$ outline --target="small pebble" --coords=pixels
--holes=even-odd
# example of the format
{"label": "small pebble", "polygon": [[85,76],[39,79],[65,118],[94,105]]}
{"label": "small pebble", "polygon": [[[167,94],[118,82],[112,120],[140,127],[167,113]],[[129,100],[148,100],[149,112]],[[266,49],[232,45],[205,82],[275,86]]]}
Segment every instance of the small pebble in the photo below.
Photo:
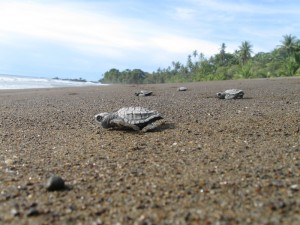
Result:
{"label": "small pebble", "polygon": [[10,165],[14,164],[14,160],[10,159],[6,159],[5,162],[5,164],[8,166],[12,166]]}
{"label": "small pebble", "polygon": [[65,184],[63,179],[61,177],[57,176],[51,176],[48,180],[46,184],[46,187],[48,191],[64,190],[63,189],[65,188]]}
{"label": "small pebble", "polygon": [[19,216],[20,214],[19,210],[16,208],[12,208],[11,211],[11,215],[15,216]]}
{"label": "small pebble", "polygon": [[298,191],[299,189],[297,184],[294,184],[290,186],[290,189],[294,191]]}
{"label": "small pebble", "polygon": [[31,207],[27,212],[26,214],[28,216],[26,217],[35,216],[39,215],[39,211],[34,207]]}

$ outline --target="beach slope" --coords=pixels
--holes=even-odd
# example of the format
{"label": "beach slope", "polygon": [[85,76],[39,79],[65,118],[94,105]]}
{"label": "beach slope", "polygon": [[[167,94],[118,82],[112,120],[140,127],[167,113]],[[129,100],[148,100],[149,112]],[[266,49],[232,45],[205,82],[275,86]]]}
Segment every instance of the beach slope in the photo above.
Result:
{"label": "beach slope", "polygon": [[[300,78],[286,78],[284,79],[271,79],[220,81],[182,84],[132,85],[114,85],[94,87],[16,90],[0,90],[0,108],[1,112],[0,135],[0,224],[300,224]],[[94,115],[101,112],[110,112],[127,106],[140,106],[159,111],[166,120],[166,124],[156,131],[141,134],[133,131],[115,130],[106,130],[96,125]],[[230,100],[221,100],[216,98],[216,93],[231,88],[243,89],[245,93],[244,99]],[[46,191],[45,184],[48,178],[54,174],[64,178],[66,188],[61,191]],[[133,94],[140,90],[152,90],[154,95],[146,97],[138,97]],[[184,92],[177,91],[178,86],[185,86],[189,89]]]}

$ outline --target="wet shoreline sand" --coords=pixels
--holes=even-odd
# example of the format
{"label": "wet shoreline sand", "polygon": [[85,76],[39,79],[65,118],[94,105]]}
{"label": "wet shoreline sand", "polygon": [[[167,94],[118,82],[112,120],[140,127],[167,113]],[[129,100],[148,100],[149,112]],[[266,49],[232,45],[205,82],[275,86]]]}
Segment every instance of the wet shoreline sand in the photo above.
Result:
{"label": "wet shoreline sand", "polygon": [[[115,85],[95,87],[19,90],[0,90],[1,123],[0,170],[0,224],[298,224],[300,220],[300,157],[300,78],[274,79],[223,81],[180,84],[136,85]],[[118,130],[106,130],[96,125],[93,116],[99,112],[116,110],[126,106],[140,106],[159,111],[165,118],[168,125],[154,132],[139,134],[135,132]],[[239,88],[245,91],[245,99],[225,101],[215,98],[215,93],[230,88]],[[68,187],[64,191],[48,192],[45,187],[46,179],[53,174],[61,176]],[[155,95],[147,97],[137,97],[133,93],[141,89],[152,90]],[[188,92],[177,92],[178,86],[187,86]]]}

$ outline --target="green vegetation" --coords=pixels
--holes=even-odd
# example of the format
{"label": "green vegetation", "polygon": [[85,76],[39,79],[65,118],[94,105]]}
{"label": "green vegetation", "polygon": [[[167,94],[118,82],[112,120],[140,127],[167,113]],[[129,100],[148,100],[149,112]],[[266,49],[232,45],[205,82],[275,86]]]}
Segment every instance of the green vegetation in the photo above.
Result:
{"label": "green vegetation", "polygon": [[220,52],[209,58],[205,58],[204,54],[198,53],[196,49],[191,55],[188,55],[185,65],[179,62],[172,62],[171,66],[165,69],[158,68],[156,72],[150,73],[145,72],[139,69],[120,71],[114,68],[104,73],[103,79],[99,81],[103,83],[125,83],[129,84],[134,83],[153,83],[186,82],[216,80],[259,78],[294,76],[300,76],[300,40],[292,35],[285,35],[279,46],[270,52],[260,52],[252,56],[252,46],[250,42],[246,41],[242,42],[238,49],[233,53],[227,53],[225,43],[221,43]]}

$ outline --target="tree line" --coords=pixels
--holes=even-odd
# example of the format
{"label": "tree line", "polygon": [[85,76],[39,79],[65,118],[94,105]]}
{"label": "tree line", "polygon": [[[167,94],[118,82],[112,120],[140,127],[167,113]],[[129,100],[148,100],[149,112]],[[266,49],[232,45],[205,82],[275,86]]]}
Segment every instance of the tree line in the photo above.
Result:
{"label": "tree line", "polygon": [[122,83],[126,84],[157,83],[186,82],[216,80],[223,80],[238,79],[279,77],[290,76],[300,76],[300,41],[296,36],[290,35],[284,35],[282,40],[280,41],[280,45],[270,52],[259,52],[252,56],[253,51],[253,47],[249,41],[243,41],[236,51],[233,53],[226,52],[226,44],[222,43],[218,53],[208,58],[205,57],[203,53],[200,53],[196,50],[189,54],[185,63],[174,61],[166,68],[159,68],[155,71],[151,73],[145,72],[140,69],[127,69],[123,71],[114,68],[104,73],[103,78],[99,81],[103,83]]}

